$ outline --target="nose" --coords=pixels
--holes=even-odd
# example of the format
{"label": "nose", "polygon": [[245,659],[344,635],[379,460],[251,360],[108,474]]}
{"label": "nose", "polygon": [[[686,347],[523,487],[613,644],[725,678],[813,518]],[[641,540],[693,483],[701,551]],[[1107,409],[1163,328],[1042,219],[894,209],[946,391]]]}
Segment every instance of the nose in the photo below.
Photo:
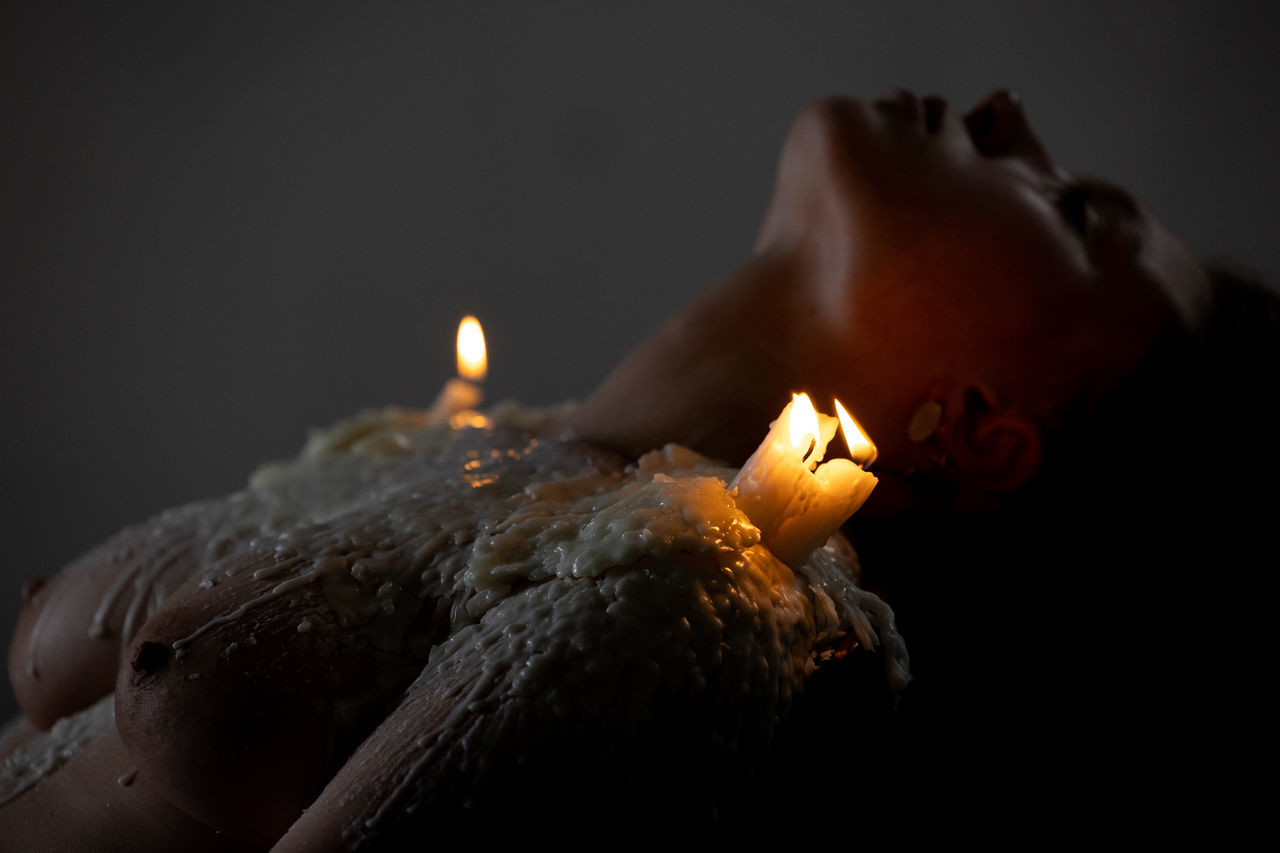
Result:
{"label": "nose", "polygon": [[1061,171],[1028,123],[1019,97],[1012,91],[1003,89],[992,92],[964,116],[964,123],[975,148],[986,157],[1021,159],[1040,171],[1053,176],[1062,176]]}

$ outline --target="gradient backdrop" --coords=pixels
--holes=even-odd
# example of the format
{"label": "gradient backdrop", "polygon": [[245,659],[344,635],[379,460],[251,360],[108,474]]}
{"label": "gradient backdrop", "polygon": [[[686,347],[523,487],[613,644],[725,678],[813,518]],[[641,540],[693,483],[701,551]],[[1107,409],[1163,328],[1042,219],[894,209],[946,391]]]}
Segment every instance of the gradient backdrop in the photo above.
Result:
{"label": "gradient backdrop", "polygon": [[[1202,254],[1224,254],[1271,272],[1280,271],[1278,189],[1280,4],[1272,2],[698,3],[527,2],[15,3],[0,4],[0,536],[0,629],[7,638],[17,616],[21,578],[49,574],[101,538],[168,505],[238,489],[257,462],[294,453],[309,427],[382,403],[427,404],[452,370],[452,336],[460,314],[476,312],[487,326],[492,362],[490,397],[545,403],[584,395],[635,340],[748,254],[771,184],[775,155],[791,117],[807,99],[838,90],[871,97],[894,84],[943,95],[965,106],[996,85],[1013,87],[1061,162],[1126,183]],[[12,697],[0,689],[0,714],[13,712]]]}

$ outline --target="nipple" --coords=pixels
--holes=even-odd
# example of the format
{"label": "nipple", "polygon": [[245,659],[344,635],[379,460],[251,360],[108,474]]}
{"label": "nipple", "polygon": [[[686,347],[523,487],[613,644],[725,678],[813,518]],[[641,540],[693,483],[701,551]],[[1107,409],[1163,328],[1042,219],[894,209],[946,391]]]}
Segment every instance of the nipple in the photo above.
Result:
{"label": "nipple", "polygon": [[164,644],[147,640],[141,644],[133,656],[131,666],[135,673],[143,676],[153,674],[166,665],[168,658],[168,649]]}

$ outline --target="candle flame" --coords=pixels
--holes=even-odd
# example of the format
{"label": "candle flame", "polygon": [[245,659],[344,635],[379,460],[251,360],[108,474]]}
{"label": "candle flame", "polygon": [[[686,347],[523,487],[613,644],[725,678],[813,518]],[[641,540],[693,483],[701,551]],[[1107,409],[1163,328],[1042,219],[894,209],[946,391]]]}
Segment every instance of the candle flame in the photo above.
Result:
{"label": "candle flame", "polygon": [[802,460],[809,455],[811,447],[819,440],[819,423],[816,411],[807,393],[793,394],[793,402],[790,410],[788,427],[790,440],[793,448],[800,452]]}
{"label": "candle flame", "polygon": [[484,379],[487,371],[487,360],[484,336],[479,321],[473,316],[467,315],[460,323],[457,336],[457,368],[459,376],[467,380],[480,381]]}
{"label": "candle flame", "polygon": [[876,458],[878,454],[876,447],[861,429],[853,418],[842,405],[839,400],[835,398],[835,405],[843,434],[852,460],[864,468],[870,465]]}

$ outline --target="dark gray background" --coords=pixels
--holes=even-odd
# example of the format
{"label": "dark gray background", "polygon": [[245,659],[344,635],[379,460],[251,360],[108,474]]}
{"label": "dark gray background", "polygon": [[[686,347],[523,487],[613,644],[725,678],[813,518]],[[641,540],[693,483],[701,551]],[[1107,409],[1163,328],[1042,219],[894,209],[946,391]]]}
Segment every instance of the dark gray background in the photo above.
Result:
{"label": "dark gray background", "polygon": [[104,536],[167,505],[238,489],[257,462],[293,453],[307,430],[367,405],[428,403],[452,369],[452,332],[461,313],[477,312],[487,328],[493,362],[489,394],[539,404],[584,395],[631,344],[680,304],[747,255],[769,190],[777,147],[794,112],[812,97],[839,90],[869,97],[897,84],[969,103],[997,84],[1015,88],[1061,162],[1126,183],[1197,250],[1280,271],[1276,79],[1280,3],[934,3],[118,3],[0,4],[0,380],[2,464],[0,630],[12,630],[22,577],[48,574]]}

